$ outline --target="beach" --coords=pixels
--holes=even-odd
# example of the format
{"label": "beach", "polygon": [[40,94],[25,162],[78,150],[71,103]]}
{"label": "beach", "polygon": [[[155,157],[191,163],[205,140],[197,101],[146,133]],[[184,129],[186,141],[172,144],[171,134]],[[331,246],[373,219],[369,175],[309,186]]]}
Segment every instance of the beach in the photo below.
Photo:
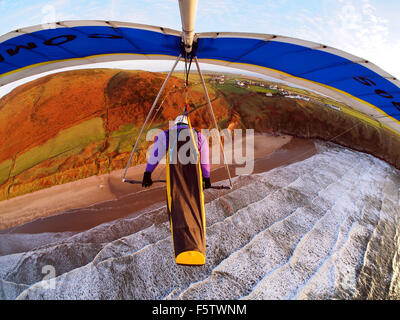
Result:
{"label": "beach", "polygon": [[[0,202],[0,219],[1,233],[31,233],[77,231],[86,230],[100,224],[127,216],[151,206],[165,201],[165,185],[161,183],[155,183],[150,189],[143,189],[140,184],[123,183],[121,179],[123,170],[117,170],[109,174],[94,176],[77,181],[56,186],[8,200]],[[287,135],[275,136],[264,134],[256,134],[254,140],[254,173],[264,172],[280,166],[303,160],[313,155],[316,151],[312,140],[294,138]],[[227,179],[227,174],[223,165],[212,165],[211,183]],[[129,168],[126,178],[141,181],[146,166],[142,164]],[[163,165],[159,165],[153,173],[153,180],[165,179],[165,170]],[[240,166],[232,165],[230,169],[231,175],[235,177],[235,168]]]}

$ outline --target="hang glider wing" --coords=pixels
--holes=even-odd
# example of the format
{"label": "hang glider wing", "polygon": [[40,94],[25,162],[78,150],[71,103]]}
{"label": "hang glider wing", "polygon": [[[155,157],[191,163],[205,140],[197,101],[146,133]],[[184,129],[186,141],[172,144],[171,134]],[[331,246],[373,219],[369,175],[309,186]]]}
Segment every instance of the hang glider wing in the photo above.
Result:
{"label": "hang glider wing", "polygon": [[198,59],[203,62],[251,71],[296,84],[320,92],[348,105],[370,116],[398,133],[400,132],[400,81],[370,62],[336,49],[319,44],[292,38],[262,34],[230,33],[203,33],[198,35]]}
{"label": "hang glider wing", "polygon": [[123,60],[144,59],[173,59],[180,54],[180,32],[169,29],[158,27],[127,23],[103,21],[68,21],[55,23],[53,28],[43,29],[42,25],[16,30],[0,37],[0,86],[16,80],[40,73],[66,67],[102,62]]}
{"label": "hang glider wing", "polygon": [[[303,86],[334,98],[375,119],[382,125],[400,134],[400,81],[370,62],[336,49],[319,44],[292,38],[263,34],[235,33],[200,33],[194,38],[198,41],[196,55],[201,62],[247,70]],[[54,24],[53,28],[43,29],[43,25],[14,31],[0,37],[0,86],[36,74],[69,66],[82,65],[98,62],[139,59],[174,59],[181,53],[181,32],[159,27],[119,22],[93,21],[68,21]]]}

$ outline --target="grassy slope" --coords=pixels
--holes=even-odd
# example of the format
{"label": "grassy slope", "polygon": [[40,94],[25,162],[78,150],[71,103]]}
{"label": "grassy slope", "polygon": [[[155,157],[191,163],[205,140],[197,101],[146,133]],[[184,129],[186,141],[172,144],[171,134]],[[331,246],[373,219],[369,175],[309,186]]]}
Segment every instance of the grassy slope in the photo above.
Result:
{"label": "grassy slope", "polygon": [[0,162],[0,184],[1,184],[8,180],[10,173],[10,169],[11,171],[13,161],[10,159],[5,161],[4,160],[1,164]]}
{"label": "grassy slope", "polygon": [[[77,71],[53,76],[45,81],[40,79],[0,101],[0,122],[8,131],[5,119],[11,119],[11,108],[6,109],[8,104],[19,110],[23,130],[24,134],[18,133],[15,138],[19,141],[36,130],[42,130],[45,140],[35,144],[35,136],[22,143],[16,143],[11,149],[5,146],[0,151],[0,156],[7,154],[9,158],[0,162],[0,200],[20,195],[54,185],[124,168],[145,116],[162,81],[163,75],[145,72],[107,71],[101,69],[93,72]],[[278,97],[265,97],[266,92],[276,92],[265,87],[252,86],[243,89],[235,85],[233,76],[229,74],[224,85],[206,83],[220,127],[225,128],[229,126],[255,129],[260,132],[281,132],[303,137],[314,137],[332,141],[371,153],[400,167],[400,142],[398,136],[394,136],[374,120],[334,100],[300,89],[281,86],[292,92],[308,96],[314,100],[308,102]],[[165,103],[152,127],[164,128],[169,120],[182,112],[183,101],[182,74],[177,73],[167,88]],[[191,74],[192,85],[189,96],[191,104],[191,119],[194,126],[200,128],[211,126],[203,91],[198,75]],[[138,153],[133,157],[133,163],[145,162],[145,150],[150,143],[142,137]],[[324,103],[340,106],[342,113],[325,107]],[[20,107],[18,103],[32,104],[32,109]],[[60,92],[64,99],[54,97],[54,92]],[[15,161],[10,156],[10,150],[14,150]],[[101,79],[94,85],[90,78]],[[32,123],[37,126],[31,129],[26,125]],[[51,121],[46,119],[46,114],[51,117]],[[64,109],[63,99],[68,106]]]}
{"label": "grassy slope", "polygon": [[105,133],[103,125],[103,119],[96,117],[70,128],[60,131],[56,137],[51,139],[39,146],[33,148],[17,157],[15,163],[11,176],[15,176],[30,168],[31,168],[45,160],[59,156],[72,150],[80,150],[95,141],[101,140],[105,138]]}
{"label": "grassy slope", "polygon": [[[15,142],[14,150],[5,145],[0,155],[10,158],[0,162],[0,200],[17,196],[47,187],[87,177],[92,175],[105,173],[125,167],[140,127],[152,103],[158,87],[162,85],[163,75],[146,72],[109,70],[100,69],[93,72],[84,70],[62,73],[34,81],[16,90],[4,98],[0,100],[0,121],[3,125],[0,132],[10,134],[8,141]],[[173,119],[182,112],[183,98],[182,80],[172,77],[166,90],[168,95],[163,107],[150,128],[164,128],[167,124],[167,119]],[[199,84],[194,84],[194,90],[189,93],[194,106],[205,104],[202,88]],[[142,136],[138,150],[133,159],[133,163],[145,162],[145,152],[150,142],[145,141],[146,136]],[[193,109],[192,120],[195,125],[203,127],[203,113]],[[21,130],[17,131],[6,125],[14,110],[18,110],[18,115],[11,119],[16,123],[20,123]],[[217,118],[226,117],[226,112],[218,107]],[[212,87],[208,85],[211,98],[216,97]],[[94,76],[99,81],[95,83],[91,80]],[[51,117],[51,122],[46,119],[46,113]],[[85,97],[82,101],[78,98],[82,95]]]}

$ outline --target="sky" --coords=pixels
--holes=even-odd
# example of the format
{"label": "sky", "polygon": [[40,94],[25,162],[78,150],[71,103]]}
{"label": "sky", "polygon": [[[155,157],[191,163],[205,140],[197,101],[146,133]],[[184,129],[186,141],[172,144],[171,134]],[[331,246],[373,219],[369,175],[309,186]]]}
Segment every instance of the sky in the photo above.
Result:
{"label": "sky", "polygon": [[[400,0],[198,0],[198,4],[195,29],[196,32],[251,32],[282,35],[311,41],[337,48],[370,61],[395,77],[400,78]],[[181,25],[178,0],[57,0],[53,1],[37,0],[0,0],[0,35],[19,28],[63,20],[112,20],[160,26],[180,30]],[[140,62],[131,63],[124,62],[103,66],[131,68],[141,68]],[[158,63],[153,68],[167,70],[170,63]],[[8,88],[0,88],[0,96],[6,92]],[[147,65],[141,69],[149,69]],[[19,82],[11,85],[16,86]]]}

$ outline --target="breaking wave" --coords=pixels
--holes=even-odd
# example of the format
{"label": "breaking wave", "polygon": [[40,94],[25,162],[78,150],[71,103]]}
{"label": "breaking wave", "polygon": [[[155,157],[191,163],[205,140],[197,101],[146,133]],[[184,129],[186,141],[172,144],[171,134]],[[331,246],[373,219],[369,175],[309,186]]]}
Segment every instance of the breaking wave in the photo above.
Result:
{"label": "breaking wave", "polygon": [[[20,234],[0,235],[3,246],[16,242],[29,242],[21,252],[9,252],[0,257],[0,299],[7,299],[369,299],[400,299],[400,215],[399,202],[400,172],[386,163],[369,155],[350,150],[333,144],[316,141],[317,154],[303,161],[280,167],[264,173],[235,178],[235,189],[224,192],[223,200],[218,190],[206,190],[207,238],[207,263],[200,267],[177,266],[174,262],[169,223],[165,206],[148,209],[137,216],[116,220],[79,233],[70,233],[27,235]],[[56,273],[55,279],[43,280],[43,268],[46,264],[53,266]]]}

